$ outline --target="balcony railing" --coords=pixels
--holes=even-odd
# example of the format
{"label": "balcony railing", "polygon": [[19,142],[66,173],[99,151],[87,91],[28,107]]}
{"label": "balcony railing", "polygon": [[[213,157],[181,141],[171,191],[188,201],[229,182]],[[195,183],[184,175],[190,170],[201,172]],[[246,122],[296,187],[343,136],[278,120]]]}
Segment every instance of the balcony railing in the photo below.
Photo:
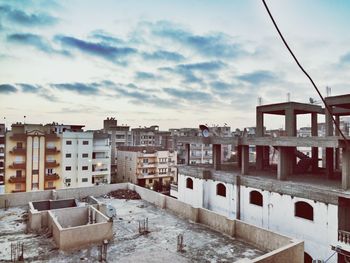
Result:
{"label": "balcony railing", "polygon": [[13,147],[13,149],[9,152],[12,154],[21,155],[25,155],[26,153],[26,148],[22,147]]}
{"label": "balcony railing", "polygon": [[57,188],[55,187],[45,187],[44,190],[55,190]]}
{"label": "balcony railing", "polygon": [[338,230],[338,241],[339,241],[346,244],[350,245],[350,232],[345,231],[341,230]]}
{"label": "balcony railing", "polygon": [[59,151],[56,147],[46,147],[46,149],[45,153],[48,154],[55,154],[60,153],[60,149]]}
{"label": "balcony railing", "polygon": [[178,191],[178,185],[174,184],[171,184],[170,186],[171,190],[176,191]]}
{"label": "balcony railing", "polygon": [[18,176],[11,176],[9,179],[9,183],[25,183],[26,181],[26,177]]}
{"label": "balcony railing", "polygon": [[60,166],[58,165],[60,164],[55,161],[46,161],[45,164],[46,168],[54,168]]}
{"label": "balcony railing", "polygon": [[25,141],[27,137],[27,135],[23,133],[21,134],[14,134],[11,136],[10,137],[11,140],[20,141]]}
{"label": "balcony railing", "polygon": [[45,174],[45,180],[58,180],[60,178],[58,174],[54,173],[55,174]]}
{"label": "balcony railing", "polygon": [[9,168],[14,169],[26,169],[26,163],[24,162],[15,162],[11,165],[9,165]]}
{"label": "balcony railing", "polygon": [[21,190],[12,190],[12,194],[13,193],[25,192],[25,190],[23,189],[19,189]]}

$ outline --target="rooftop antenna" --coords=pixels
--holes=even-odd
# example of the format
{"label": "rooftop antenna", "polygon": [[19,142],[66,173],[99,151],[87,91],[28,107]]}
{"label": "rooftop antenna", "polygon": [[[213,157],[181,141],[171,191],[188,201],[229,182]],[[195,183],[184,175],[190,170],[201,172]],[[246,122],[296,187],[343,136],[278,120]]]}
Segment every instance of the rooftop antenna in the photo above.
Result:
{"label": "rooftop antenna", "polygon": [[262,104],[262,97],[258,97],[258,106],[261,106]]}
{"label": "rooftop antenna", "polygon": [[287,94],[287,102],[290,102],[290,97],[291,99],[290,93],[289,91]]}
{"label": "rooftop antenna", "polygon": [[327,97],[331,96],[331,87],[327,86],[326,87],[326,91]]}
{"label": "rooftop antenna", "polygon": [[25,125],[26,117],[26,116],[24,116],[24,123]]}

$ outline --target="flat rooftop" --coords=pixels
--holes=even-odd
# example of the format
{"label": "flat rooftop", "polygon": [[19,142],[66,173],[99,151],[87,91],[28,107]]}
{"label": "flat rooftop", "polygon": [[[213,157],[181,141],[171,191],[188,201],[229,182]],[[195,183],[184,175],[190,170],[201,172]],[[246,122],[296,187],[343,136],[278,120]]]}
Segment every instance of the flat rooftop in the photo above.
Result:
{"label": "flat rooftop", "polygon": [[[117,209],[117,216],[114,221],[113,228],[114,236],[108,247],[108,259],[116,259],[120,262],[163,262],[171,260],[171,262],[233,262],[245,258],[252,259],[267,253],[243,241],[220,233],[200,224],[193,223],[185,219],[180,218],[164,209],[159,209],[154,205],[143,200],[108,199],[98,198],[99,201],[109,203]],[[27,207],[14,207],[7,210],[0,209],[0,261],[11,261],[11,242],[24,242],[24,256],[26,261],[71,262],[77,262],[85,259],[89,262],[98,262],[99,250],[97,245],[84,249],[67,252],[59,251],[56,247],[52,238],[44,234],[26,234],[26,221]],[[148,218],[148,225],[149,233],[145,235],[138,233],[139,221]],[[184,252],[177,252],[177,237],[181,233],[184,238]]]}

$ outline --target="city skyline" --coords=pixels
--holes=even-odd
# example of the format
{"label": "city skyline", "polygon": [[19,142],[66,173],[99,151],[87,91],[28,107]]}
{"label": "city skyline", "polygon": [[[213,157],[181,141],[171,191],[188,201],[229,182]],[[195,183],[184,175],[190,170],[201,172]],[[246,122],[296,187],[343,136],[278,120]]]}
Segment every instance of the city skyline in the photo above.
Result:
{"label": "city skyline", "polygon": [[[97,1],[25,1],[0,1],[0,43],[3,48],[0,52],[0,76],[1,118],[6,117],[7,125],[22,120],[25,114],[27,123],[50,123],[54,121],[61,123],[85,124],[87,129],[96,129],[102,127],[102,120],[108,116],[116,117],[120,124],[127,124],[133,127],[157,124],[162,129],[185,127],[196,127],[201,123],[222,125],[226,123],[233,128],[241,128],[255,125],[255,107],[260,96],[265,104],[286,101],[286,94],[290,92],[292,101],[308,102],[310,97],[318,99],[309,82],[296,66],[280,41],[260,1],[231,2],[227,1],[179,1],[175,3],[166,1],[122,2],[107,1],[102,4]],[[349,39],[346,27],[350,5],[341,1],[268,1],[270,8],[291,46],[324,94],[326,85],[332,87],[332,95],[347,93],[349,89],[347,71],[350,65]],[[270,128],[279,128],[284,121],[273,117]]]}

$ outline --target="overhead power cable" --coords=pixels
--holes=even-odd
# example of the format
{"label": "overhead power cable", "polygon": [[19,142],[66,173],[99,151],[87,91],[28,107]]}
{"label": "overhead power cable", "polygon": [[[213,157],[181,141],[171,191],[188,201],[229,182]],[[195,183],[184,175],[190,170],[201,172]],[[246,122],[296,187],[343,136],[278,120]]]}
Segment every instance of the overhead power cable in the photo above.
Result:
{"label": "overhead power cable", "polygon": [[296,63],[303,73],[305,74],[312,84],[312,85],[318,94],[325,106],[325,107],[329,114],[336,128],[343,139],[344,139],[346,147],[348,146],[348,143],[346,138],[335,119],[330,108],[327,104],[325,100],[319,90],[311,77],[306,71],[300,63],[296,57],[283,36],[274,19],[265,1],[266,0],[262,0],[266,10],[268,13],[274,25],[274,26],[282,40],[284,44],[293,58]]}

